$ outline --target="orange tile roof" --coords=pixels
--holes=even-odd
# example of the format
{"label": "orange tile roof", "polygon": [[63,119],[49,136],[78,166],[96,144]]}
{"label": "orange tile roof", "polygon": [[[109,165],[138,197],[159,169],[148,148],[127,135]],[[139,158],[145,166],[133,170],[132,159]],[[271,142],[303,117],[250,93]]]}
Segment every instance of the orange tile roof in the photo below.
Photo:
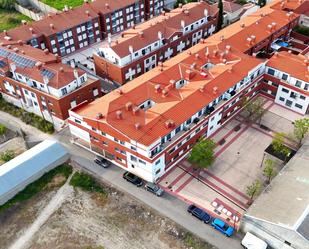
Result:
{"label": "orange tile roof", "polygon": [[[256,36],[255,41],[259,42],[271,35],[265,30],[266,26],[274,22],[276,23],[272,31],[274,33],[279,29],[290,22],[284,11],[277,10],[272,8],[273,4],[269,4],[265,7],[220,31],[186,51],[165,62],[162,68],[160,66],[144,74],[116,90],[81,108],[76,108],[75,112],[84,117],[95,120],[99,111],[105,117],[97,121],[107,124],[128,137],[144,145],[151,145],[158,139],[166,135],[190,117],[229,89],[246,76],[248,72],[258,66],[262,61],[242,53],[250,48],[246,44],[247,38],[252,35]],[[138,106],[148,99],[155,102],[154,106],[147,110],[140,110],[135,114],[131,111],[127,111],[126,106],[130,102],[133,106]],[[171,80],[186,78],[189,71],[191,75],[188,84],[179,89],[175,89],[170,85]],[[207,70],[201,68],[208,60],[216,66]],[[162,93],[157,93],[155,89],[158,83],[168,96],[164,97]],[[167,129],[164,123],[172,119],[176,127]],[[122,119],[118,119],[119,114],[121,111]],[[292,20],[298,17],[295,13]],[[244,23],[244,28],[239,24]]]}
{"label": "orange tile roof", "polygon": [[309,83],[309,58],[303,55],[299,54],[300,55],[295,55],[286,51],[282,51],[273,56],[267,63],[267,65],[273,68],[274,68],[291,75],[291,76]]}
{"label": "orange tile roof", "polygon": [[[122,33],[122,38],[118,39],[112,43],[111,47],[120,57],[124,57],[129,55],[129,46],[133,47],[134,51],[141,49],[153,43],[158,40],[158,32],[162,32],[163,38],[168,39],[177,32],[181,32],[181,21],[184,21],[186,25],[193,23],[198,20],[204,17],[204,10],[207,9],[208,11],[208,15],[212,16],[216,15],[218,11],[216,7],[205,2],[199,2],[197,3],[189,3],[180,8],[175,9],[168,13],[163,13],[163,14],[126,31]],[[185,15],[185,10],[189,11],[187,11]],[[142,36],[139,34],[142,32]]]}

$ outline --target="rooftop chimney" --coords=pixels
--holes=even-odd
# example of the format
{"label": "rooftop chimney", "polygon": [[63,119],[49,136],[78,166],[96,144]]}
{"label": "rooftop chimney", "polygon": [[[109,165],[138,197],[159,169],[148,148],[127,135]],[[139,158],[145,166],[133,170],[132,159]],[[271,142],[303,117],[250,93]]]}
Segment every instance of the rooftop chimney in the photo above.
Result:
{"label": "rooftop chimney", "polygon": [[122,95],[123,93],[122,89],[120,88],[119,88],[116,90],[119,95]]}
{"label": "rooftop chimney", "polygon": [[135,123],[135,128],[136,130],[140,130],[141,126],[141,124],[139,123]]}
{"label": "rooftop chimney", "polygon": [[60,72],[64,72],[64,68],[62,67],[60,67],[59,70]]}
{"label": "rooftop chimney", "polygon": [[117,110],[116,112],[116,116],[118,120],[121,120],[123,118],[122,111],[121,110]]}
{"label": "rooftop chimney", "polygon": [[162,97],[167,97],[169,92],[168,89],[164,88],[162,91]]}
{"label": "rooftop chimney", "polygon": [[52,29],[54,29],[54,24],[52,22],[50,25],[51,30]]}
{"label": "rooftop chimney", "polygon": [[131,103],[133,102],[127,102],[125,106],[127,111],[132,111],[133,104]]}
{"label": "rooftop chimney", "polygon": [[90,12],[91,11],[87,10],[85,12],[87,16],[90,16]]}
{"label": "rooftop chimney", "polygon": [[130,53],[133,53],[134,52],[133,47],[132,45],[129,45],[129,49],[128,47]]}
{"label": "rooftop chimney", "polygon": [[200,92],[204,92],[204,90],[205,86],[203,85],[204,86],[200,86],[199,90]]}
{"label": "rooftop chimney", "polygon": [[96,114],[96,119],[98,120],[103,118],[104,117],[102,113],[100,112]]}
{"label": "rooftop chimney", "polygon": [[27,21],[25,20],[21,20],[21,22],[23,25],[27,25]]}
{"label": "rooftop chimney", "polygon": [[50,54],[49,53],[49,50],[47,48],[43,50],[46,55]]}
{"label": "rooftop chimney", "polygon": [[24,42],[22,40],[18,40],[18,45],[23,46]]}
{"label": "rooftop chimney", "polygon": [[216,94],[217,94],[218,90],[218,87],[213,87],[213,93]]}
{"label": "rooftop chimney", "polygon": [[161,91],[161,86],[162,85],[159,84],[155,85],[155,89],[156,93],[162,92]]}
{"label": "rooftop chimney", "polygon": [[110,7],[108,3],[106,3],[105,6],[107,9],[110,9]]}
{"label": "rooftop chimney", "polygon": [[132,111],[133,115],[138,115],[139,111],[139,107],[136,106],[132,108]]}
{"label": "rooftop chimney", "polygon": [[158,31],[158,39],[161,40],[163,39],[163,36],[161,31]]}
{"label": "rooftop chimney", "polygon": [[139,36],[142,37],[143,37],[144,34],[143,31],[139,31]]}
{"label": "rooftop chimney", "polygon": [[175,124],[173,120],[170,119],[165,122],[165,127],[168,129],[175,127]]}
{"label": "rooftop chimney", "polygon": [[41,69],[43,64],[41,63],[43,62],[36,62],[35,65],[37,68],[38,69],[40,70]]}
{"label": "rooftop chimney", "polygon": [[16,53],[20,52],[18,51],[20,50],[16,47],[12,49],[14,50],[13,51]]}
{"label": "rooftop chimney", "polygon": [[184,30],[185,26],[185,21],[183,20],[181,20],[181,26]]}

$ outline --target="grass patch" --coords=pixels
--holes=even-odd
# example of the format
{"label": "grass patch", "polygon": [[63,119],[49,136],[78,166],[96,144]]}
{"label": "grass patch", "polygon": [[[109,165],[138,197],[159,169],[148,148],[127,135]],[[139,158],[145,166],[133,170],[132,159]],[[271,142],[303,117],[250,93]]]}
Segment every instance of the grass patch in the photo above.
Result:
{"label": "grass patch", "polygon": [[52,181],[55,176],[60,174],[64,176],[66,179],[70,176],[72,172],[72,168],[69,164],[64,164],[59,166],[44,174],[42,177],[28,185],[25,189],[20,192],[7,202],[4,204],[0,206],[0,212],[1,212],[14,205],[14,204],[23,202],[29,199],[37,194],[42,191],[46,189],[48,184]]}
{"label": "grass patch", "polygon": [[0,158],[3,162],[7,162],[11,160],[15,157],[15,152],[11,150],[7,150],[1,154],[0,157]]}
{"label": "grass patch", "polygon": [[91,176],[85,173],[81,172],[75,172],[70,181],[70,185],[71,185],[74,187],[78,187],[82,189],[83,190],[91,192],[100,193],[104,195],[107,195],[107,193]]}
{"label": "grass patch", "polygon": [[67,5],[69,7],[74,7],[81,6],[82,5],[84,1],[82,0],[40,0],[44,3],[54,8],[59,10],[63,10],[64,6]]}
{"label": "grass patch", "polygon": [[31,19],[29,17],[25,16],[14,10],[7,10],[0,8],[0,32],[2,32],[4,30],[8,30],[16,27],[20,25],[21,25],[21,20],[31,21]]}
{"label": "grass patch", "polygon": [[184,236],[184,242],[186,247],[194,249],[215,249],[217,248],[208,243],[194,236],[190,232],[186,232]]}
{"label": "grass patch", "polygon": [[296,26],[294,29],[294,31],[303,35],[308,36],[309,36],[309,27],[301,26]]}
{"label": "grass patch", "polygon": [[15,117],[20,118],[24,123],[29,124],[46,133],[53,134],[54,130],[53,124],[47,121],[41,117],[33,113],[30,113],[12,104],[7,102],[2,98],[0,98],[0,110],[10,114]]}

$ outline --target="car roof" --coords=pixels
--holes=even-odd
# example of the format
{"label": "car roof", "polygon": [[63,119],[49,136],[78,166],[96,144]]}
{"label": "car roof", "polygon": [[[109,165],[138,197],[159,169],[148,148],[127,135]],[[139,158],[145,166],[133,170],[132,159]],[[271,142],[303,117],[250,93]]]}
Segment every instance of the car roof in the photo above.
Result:
{"label": "car roof", "polygon": [[254,235],[249,232],[248,231],[242,241],[242,245],[246,246],[249,249],[266,249],[267,247],[267,243]]}
{"label": "car roof", "polygon": [[225,222],[217,218],[216,219],[215,218],[213,222],[217,225],[221,227],[224,227],[225,223]]}
{"label": "car roof", "polygon": [[158,186],[154,183],[150,182],[149,182],[148,181],[147,186],[152,187],[153,188]]}

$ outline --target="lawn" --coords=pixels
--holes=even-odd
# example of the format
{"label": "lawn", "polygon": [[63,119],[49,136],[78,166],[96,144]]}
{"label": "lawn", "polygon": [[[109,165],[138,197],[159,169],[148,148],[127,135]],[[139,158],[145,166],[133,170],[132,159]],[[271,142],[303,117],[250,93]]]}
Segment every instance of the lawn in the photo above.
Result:
{"label": "lawn", "polygon": [[21,25],[21,20],[31,21],[31,19],[29,17],[25,16],[14,10],[8,10],[0,9],[0,32],[2,32],[4,30],[8,30],[18,26]]}
{"label": "lawn", "polygon": [[40,0],[44,3],[50,6],[59,10],[63,10],[64,6],[67,5],[69,7],[75,7],[80,6],[82,5],[84,1],[82,0]]}

